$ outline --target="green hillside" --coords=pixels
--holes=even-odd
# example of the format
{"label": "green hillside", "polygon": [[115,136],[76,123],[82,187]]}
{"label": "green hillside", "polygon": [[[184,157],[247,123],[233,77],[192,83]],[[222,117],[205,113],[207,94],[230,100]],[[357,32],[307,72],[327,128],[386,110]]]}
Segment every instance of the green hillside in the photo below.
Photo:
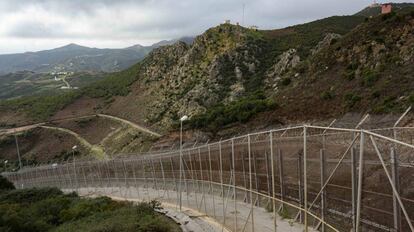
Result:
{"label": "green hillside", "polygon": [[[198,77],[197,81],[202,80],[207,75],[206,71],[213,61],[214,56],[223,56],[219,60],[221,66],[220,71],[225,78],[219,83],[221,87],[217,92],[225,98],[230,86],[235,81],[234,70],[235,66],[239,66],[243,72],[248,69],[241,60],[234,63],[228,60],[228,54],[252,51],[251,57],[259,60],[255,71],[250,73],[248,79],[243,80],[247,92],[242,95],[248,98],[263,86],[263,81],[266,70],[273,64],[279,55],[290,48],[297,48],[301,56],[305,59],[309,54],[309,49],[317,44],[327,32],[342,34],[346,33],[363,21],[363,17],[353,16],[336,16],[312,22],[283,29],[268,31],[255,31],[232,25],[222,25],[207,31],[202,35],[196,38],[192,47],[197,48],[201,46],[206,50],[194,53],[194,57],[202,57],[197,64],[193,63],[185,68],[189,76]],[[180,58],[174,51],[176,44],[157,49],[141,62],[123,71],[111,74],[102,80],[85,87],[78,91],[71,91],[71,93],[54,95],[57,97],[42,96],[36,97],[24,97],[20,99],[4,101],[0,102],[0,108],[6,110],[10,109],[25,112],[31,118],[38,120],[45,120],[63,107],[81,96],[88,96],[101,99],[109,104],[115,96],[127,96],[131,91],[130,86],[137,81],[151,83],[151,77],[144,74],[147,69],[155,69],[172,68],[176,59]],[[179,90],[165,93],[166,96],[185,94],[195,86],[194,80],[187,83],[183,83]],[[160,114],[152,117],[152,121],[164,116]],[[212,104],[218,106],[223,102],[217,101]],[[162,58],[167,54],[172,57],[166,59]],[[189,49],[188,45],[183,45],[185,49]],[[209,108],[210,104],[202,106]],[[176,78],[173,73],[171,78]]]}

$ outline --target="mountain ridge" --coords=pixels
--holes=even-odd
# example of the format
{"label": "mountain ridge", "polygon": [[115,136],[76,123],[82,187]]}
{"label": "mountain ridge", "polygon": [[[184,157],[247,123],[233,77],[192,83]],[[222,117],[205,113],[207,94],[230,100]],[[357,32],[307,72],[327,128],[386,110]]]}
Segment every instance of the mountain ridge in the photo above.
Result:
{"label": "mountain ridge", "polygon": [[[22,71],[47,72],[65,71],[80,72],[113,72],[122,70],[140,61],[153,49],[162,46],[171,44],[181,39],[165,40],[149,46],[145,46],[137,44],[124,48],[97,48],[84,46],[72,43],[59,47],[51,49],[34,52],[29,52],[10,54],[0,54],[0,74],[4,74]],[[182,37],[185,38],[192,38],[190,37]],[[191,41],[191,39],[186,40]]]}

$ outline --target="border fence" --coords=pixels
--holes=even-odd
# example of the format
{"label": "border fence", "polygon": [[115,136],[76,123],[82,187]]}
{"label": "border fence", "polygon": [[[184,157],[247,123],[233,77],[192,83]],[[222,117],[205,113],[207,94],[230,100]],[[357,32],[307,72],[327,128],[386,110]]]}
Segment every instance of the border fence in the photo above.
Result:
{"label": "border fence", "polygon": [[[281,229],[290,226],[292,231],[407,231],[414,231],[413,223],[414,213],[414,127],[396,127],[372,130],[336,128],[317,126],[304,125],[250,134],[199,146],[175,151],[159,152],[137,156],[123,156],[109,160],[82,161],[74,160],[69,163],[49,165],[31,168],[26,167],[18,172],[5,173],[6,177],[22,188],[52,186],[65,190],[87,194],[110,195],[116,193],[125,198],[137,198],[145,200],[157,199],[162,202],[174,205],[180,210],[187,208],[193,209],[214,219],[229,231],[290,231]],[[298,226],[296,222],[303,224],[300,230],[294,230]]]}

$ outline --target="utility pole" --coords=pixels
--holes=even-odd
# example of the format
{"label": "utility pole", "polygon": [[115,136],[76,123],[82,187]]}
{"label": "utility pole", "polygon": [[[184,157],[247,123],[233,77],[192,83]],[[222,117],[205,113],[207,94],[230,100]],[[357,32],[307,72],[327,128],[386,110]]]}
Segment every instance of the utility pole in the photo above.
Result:
{"label": "utility pole", "polygon": [[179,166],[180,172],[180,177],[179,194],[179,208],[181,212],[182,210],[182,174],[183,174],[182,170],[183,166],[182,159],[182,145],[183,137],[182,139],[183,129],[183,122],[187,120],[188,120],[188,116],[184,115],[180,120],[180,158],[179,156],[180,160]]}
{"label": "utility pole", "polygon": [[5,160],[4,163],[4,172],[7,172],[7,166],[8,160]]}
{"label": "utility pole", "polygon": [[75,146],[72,147],[73,164],[74,177],[76,185],[76,189],[78,192],[78,182],[76,168],[75,152],[75,151],[77,148],[76,144]]}
{"label": "utility pole", "polygon": [[15,138],[16,147],[17,153],[19,164],[19,170],[22,170],[22,164],[20,154],[18,141],[16,133],[14,136]]}
{"label": "utility pole", "polygon": [[244,26],[245,10],[245,3],[243,3],[243,7],[242,20],[242,24],[240,25]]}

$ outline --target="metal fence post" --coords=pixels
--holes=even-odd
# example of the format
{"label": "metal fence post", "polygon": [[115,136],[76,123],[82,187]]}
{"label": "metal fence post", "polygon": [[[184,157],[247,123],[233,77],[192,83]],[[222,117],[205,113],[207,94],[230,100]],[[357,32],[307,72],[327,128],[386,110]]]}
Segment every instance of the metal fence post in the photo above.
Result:
{"label": "metal fence post", "polygon": [[274,227],[274,231],[276,232],[277,230],[277,217],[276,213],[275,194],[275,176],[274,165],[274,161],[273,142],[273,134],[271,131],[269,135],[270,145],[270,156],[271,162],[270,160],[271,166],[271,179],[272,197],[272,207],[273,213]]}
{"label": "metal fence post", "polygon": [[409,215],[406,210],[399,194],[393,182],[391,175],[390,175],[382,156],[374,139],[372,135],[371,134],[370,138],[378,157],[380,161],[384,171],[388,179],[393,191],[393,193],[396,197],[400,207],[403,212],[404,215],[407,223],[411,231],[414,231],[414,227],[410,218]]}
{"label": "metal fence post", "polygon": [[137,182],[137,178],[135,170],[135,168],[134,164],[138,162],[134,162],[133,164],[132,162],[131,168],[132,166],[132,170],[134,181],[137,194],[137,197],[140,198],[139,187],[140,189],[140,187]]}
{"label": "metal fence post", "polygon": [[360,144],[359,161],[358,180],[358,185],[357,202],[357,206],[356,225],[356,230],[357,232],[360,231],[361,212],[362,200],[362,190],[363,174],[363,170],[364,142],[364,133],[361,129],[360,140]]}
{"label": "metal fence post", "polygon": [[[399,164],[398,155],[396,152],[396,145],[391,146],[391,156],[390,154],[391,162],[391,173],[393,182],[395,187],[398,192],[400,191],[399,174],[399,169],[398,171]],[[397,198],[395,193],[393,193],[393,211],[394,229],[398,232],[401,228],[401,210],[398,204]],[[397,132],[395,128],[403,118],[411,109],[411,107],[410,106],[407,110],[394,125],[393,134],[394,139],[397,139]]]}
{"label": "metal fence post", "polygon": [[163,187],[164,191],[163,196],[163,198],[165,193],[167,194],[167,198],[169,198],[169,195],[166,185],[165,175],[164,170],[162,158],[159,158],[160,165],[162,177],[163,179]]}
{"label": "metal fence post", "polygon": [[213,207],[213,217],[216,218],[215,207],[215,203],[214,190],[214,186],[212,184],[213,180],[212,179],[212,170],[211,155],[211,151],[209,143],[208,146],[208,153],[209,169],[209,174],[210,172],[209,179],[209,185],[210,189],[209,190],[212,195]]}
{"label": "metal fence post", "polygon": [[221,189],[222,201],[222,205],[223,209],[222,210],[223,216],[222,231],[224,231],[225,215],[225,198],[224,194],[223,177],[223,164],[222,155],[221,140],[219,143],[219,159],[220,181]]}
{"label": "metal fence post", "polygon": [[[326,150],[322,149],[320,151],[320,176],[321,188],[323,189],[321,195],[320,210],[321,208],[321,217],[322,221],[325,221],[326,195],[326,188],[324,188],[324,186],[326,179],[326,158],[325,151]],[[321,223],[321,232],[325,232],[325,223]]]}
{"label": "metal fence post", "polygon": [[[357,188],[358,190],[357,183],[357,163],[356,150],[354,146],[352,146],[351,151],[351,179],[352,189],[351,187],[352,195],[352,215],[351,213],[352,219],[352,231],[355,232],[356,232],[357,222],[356,222],[357,202]],[[356,137],[355,133],[353,133],[353,139],[357,138]]]}
{"label": "metal fence post", "polygon": [[283,163],[283,158],[281,149],[278,149],[278,165],[279,177],[280,193],[280,197],[282,201],[281,205],[279,209],[279,211],[283,211],[284,209],[284,204],[283,202],[285,197],[284,184],[284,180]]}
{"label": "metal fence post", "polygon": [[251,142],[250,133],[248,136],[248,149],[249,167],[249,186],[250,194],[251,212],[252,230],[253,232],[255,231],[254,224],[254,208],[253,193],[252,176],[252,161],[251,146]]}
{"label": "metal fence post", "polygon": [[[303,159],[302,154],[299,154],[297,163],[298,181],[298,192],[299,204],[301,208],[304,206],[304,199],[303,194],[304,196],[303,189]],[[299,220],[300,223],[303,223],[304,215],[304,211],[302,210],[300,210],[297,215],[295,219],[295,220]]]}
{"label": "metal fence post", "polygon": [[[391,172],[392,180],[397,191],[399,192],[399,181],[398,162],[397,155],[395,149],[395,147],[391,147],[391,156],[390,154],[391,162]],[[399,231],[401,227],[401,212],[400,208],[398,204],[397,198],[395,193],[393,193],[393,213],[394,227],[395,231]]]}
{"label": "metal fence post", "polygon": [[237,231],[238,220],[237,219],[237,199],[236,182],[236,177],[235,172],[236,168],[235,167],[235,162],[234,145],[234,139],[231,139],[231,146],[232,152],[231,150],[232,168],[233,182],[233,186],[234,204],[234,209],[235,211],[234,216],[235,222],[234,231]]}
{"label": "metal fence post", "polygon": [[307,197],[308,193],[307,188],[308,188],[307,183],[307,126],[304,126],[303,130],[303,144],[304,148],[303,157],[303,169],[304,187],[304,207],[305,211],[304,220],[305,228],[305,232],[308,232],[308,220]]}
{"label": "metal fence post", "polygon": [[206,199],[205,198],[205,183],[203,173],[202,161],[201,156],[201,152],[199,147],[198,150],[199,164],[200,170],[201,184],[202,184],[201,189],[202,187],[202,201],[201,199],[200,204],[201,205],[203,201],[204,204],[204,211],[207,215]]}

